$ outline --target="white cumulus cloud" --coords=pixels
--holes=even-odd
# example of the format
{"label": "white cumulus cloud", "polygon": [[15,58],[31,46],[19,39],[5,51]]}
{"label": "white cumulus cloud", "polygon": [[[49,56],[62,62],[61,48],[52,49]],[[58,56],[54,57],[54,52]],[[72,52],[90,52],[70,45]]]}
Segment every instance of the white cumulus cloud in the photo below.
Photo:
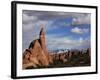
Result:
{"label": "white cumulus cloud", "polygon": [[45,38],[48,40],[46,41],[47,43],[46,42],[48,49],[52,50],[53,49],[66,49],[64,48],[71,49],[80,48],[84,48],[84,46],[85,46],[89,47],[90,43],[90,39],[86,39],[82,37],[78,38],[77,40],[72,38],[72,39],[65,37],[67,38],[49,38],[51,37],[47,38],[49,37]]}
{"label": "white cumulus cloud", "polygon": [[81,34],[86,33],[90,30],[87,28],[80,29],[82,28],[74,27],[76,28],[72,28],[71,31],[72,32],[77,34]]}

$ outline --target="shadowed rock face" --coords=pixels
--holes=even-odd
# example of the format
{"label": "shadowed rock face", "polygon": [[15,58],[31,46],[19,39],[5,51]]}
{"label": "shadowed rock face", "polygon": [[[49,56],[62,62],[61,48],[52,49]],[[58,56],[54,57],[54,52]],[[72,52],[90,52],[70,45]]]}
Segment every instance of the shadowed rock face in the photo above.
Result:
{"label": "shadowed rock face", "polygon": [[49,56],[48,51],[45,44],[45,33],[43,28],[42,27],[40,33],[39,37],[40,35],[39,39],[37,39],[31,42],[29,46],[29,49],[25,49],[27,50],[23,53],[23,69],[27,69],[26,68],[31,66],[34,67],[43,66],[47,67],[48,66],[50,62],[52,62],[50,58],[50,54]]}

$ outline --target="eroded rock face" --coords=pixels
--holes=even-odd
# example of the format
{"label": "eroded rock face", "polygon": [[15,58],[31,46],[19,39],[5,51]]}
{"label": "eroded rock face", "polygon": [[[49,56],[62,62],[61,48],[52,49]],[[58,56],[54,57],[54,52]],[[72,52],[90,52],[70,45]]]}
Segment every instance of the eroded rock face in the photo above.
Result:
{"label": "eroded rock face", "polygon": [[41,28],[40,35],[39,39],[37,39],[31,42],[29,46],[29,49],[25,49],[27,50],[23,53],[23,69],[24,69],[31,66],[34,67],[42,66],[47,67],[49,64],[50,63],[52,62],[51,57],[48,52],[47,47],[46,49],[45,38],[45,33],[43,28]]}
{"label": "eroded rock face", "polygon": [[36,56],[38,60],[42,67],[42,64],[44,66],[48,66],[49,64],[48,58],[46,54],[41,47],[41,46],[38,41],[37,39],[32,50],[32,56]]}
{"label": "eroded rock face", "polygon": [[32,56],[31,51],[30,49],[26,49],[26,50],[23,54],[23,69],[25,69],[30,66],[35,67],[37,67],[37,64],[39,64],[37,59],[34,57],[34,59],[33,57],[34,61],[31,60],[31,54]]}
{"label": "eroded rock face", "polygon": [[48,52],[48,49],[46,47],[46,41],[44,28],[42,27],[40,31],[39,39],[41,47],[45,54],[50,64],[51,63],[52,63],[51,57]]}

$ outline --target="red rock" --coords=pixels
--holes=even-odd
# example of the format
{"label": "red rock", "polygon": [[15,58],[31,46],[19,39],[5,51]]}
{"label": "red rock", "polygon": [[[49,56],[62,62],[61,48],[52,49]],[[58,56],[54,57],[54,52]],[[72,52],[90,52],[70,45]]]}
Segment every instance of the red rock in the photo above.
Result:
{"label": "red rock", "polygon": [[37,39],[31,42],[29,46],[29,49],[25,49],[27,50],[23,53],[23,64],[24,66],[23,67],[24,69],[30,66],[36,67],[41,66],[45,66],[46,67],[50,65],[48,64],[52,62],[51,56],[50,56],[46,47],[45,36],[44,28],[41,28],[40,34],[39,37],[40,35],[39,39]]}

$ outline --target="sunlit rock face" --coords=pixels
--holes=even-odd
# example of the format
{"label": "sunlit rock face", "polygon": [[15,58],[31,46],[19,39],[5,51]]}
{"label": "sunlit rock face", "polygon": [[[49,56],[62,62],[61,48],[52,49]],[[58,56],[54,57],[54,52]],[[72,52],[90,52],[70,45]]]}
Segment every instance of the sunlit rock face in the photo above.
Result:
{"label": "sunlit rock face", "polygon": [[27,50],[23,53],[23,69],[24,69],[30,66],[33,67],[43,66],[46,67],[50,64],[49,63],[53,62],[52,61],[50,58],[52,56],[50,56],[46,47],[45,40],[45,34],[43,26],[40,31],[39,39],[37,39],[31,42],[29,46],[29,49],[25,49]]}

